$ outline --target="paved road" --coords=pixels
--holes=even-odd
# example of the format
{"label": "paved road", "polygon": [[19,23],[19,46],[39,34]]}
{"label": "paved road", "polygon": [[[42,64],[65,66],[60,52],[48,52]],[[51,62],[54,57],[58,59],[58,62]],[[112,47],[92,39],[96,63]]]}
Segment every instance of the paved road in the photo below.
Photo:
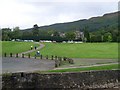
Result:
{"label": "paved road", "polygon": [[55,62],[52,60],[44,60],[36,59],[22,58],[13,58],[15,57],[11,58],[9,57],[6,57],[2,58],[2,71],[3,73],[8,72],[26,72],[31,71],[40,70],[40,71],[53,69],[55,66]]}

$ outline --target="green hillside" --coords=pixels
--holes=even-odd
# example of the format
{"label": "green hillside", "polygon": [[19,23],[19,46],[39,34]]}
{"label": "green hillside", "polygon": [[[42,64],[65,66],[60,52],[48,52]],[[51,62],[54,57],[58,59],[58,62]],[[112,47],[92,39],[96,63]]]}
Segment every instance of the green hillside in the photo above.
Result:
{"label": "green hillside", "polygon": [[[39,27],[39,30],[51,30],[62,31],[60,32],[65,31],[63,32],[68,31],[72,31],[77,29],[78,30],[84,31],[82,30],[87,26],[89,31],[96,31],[104,28],[108,28],[109,27],[110,28],[117,27],[118,23],[118,12],[114,12],[114,13],[105,14],[102,16],[97,17],[93,17],[87,20],[87,19],[80,20],[72,22],[64,23],[59,23],[46,26]],[[32,29],[33,28],[29,29],[24,29],[26,30],[30,30],[31,32]]]}

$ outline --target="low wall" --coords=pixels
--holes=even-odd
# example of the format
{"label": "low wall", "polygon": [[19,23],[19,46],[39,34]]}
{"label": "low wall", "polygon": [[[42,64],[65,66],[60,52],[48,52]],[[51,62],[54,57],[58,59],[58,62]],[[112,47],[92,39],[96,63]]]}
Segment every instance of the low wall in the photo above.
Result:
{"label": "low wall", "polygon": [[80,88],[84,89],[93,88],[109,88],[118,87],[119,81],[120,78],[117,76],[120,76],[120,70],[107,70],[105,71],[95,71],[83,72],[67,73],[56,73],[46,74],[30,73],[14,73],[10,75],[3,75],[3,80],[2,84],[3,88],[2,90],[7,90],[5,89],[13,90],[13,88],[30,88],[34,89],[41,88],[47,88],[51,89],[55,88],[60,89],[67,88],[76,89]]}

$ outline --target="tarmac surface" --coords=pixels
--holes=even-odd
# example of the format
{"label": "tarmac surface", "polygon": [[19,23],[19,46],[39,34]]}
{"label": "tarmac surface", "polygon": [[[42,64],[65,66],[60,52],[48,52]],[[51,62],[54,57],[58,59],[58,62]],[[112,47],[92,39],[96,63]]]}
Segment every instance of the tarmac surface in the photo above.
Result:
{"label": "tarmac surface", "polygon": [[29,58],[31,59],[27,58],[19,58],[11,57],[13,58],[9,57],[3,57],[2,60],[2,73],[6,73],[7,72],[8,73],[9,72],[13,73],[18,72],[28,72],[37,71],[35,70],[43,71],[47,70],[54,69],[55,65],[55,62],[52,60],[45,60],[37,59]]}

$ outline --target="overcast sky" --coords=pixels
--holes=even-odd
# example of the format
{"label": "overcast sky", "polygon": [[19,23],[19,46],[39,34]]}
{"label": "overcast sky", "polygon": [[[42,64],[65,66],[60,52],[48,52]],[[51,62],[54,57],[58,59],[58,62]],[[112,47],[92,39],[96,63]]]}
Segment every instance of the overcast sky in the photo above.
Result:
{"label": "overcast sky", "polygon": [[87,19],[91,17],[100,16],[101,16],[106,13],[109,13],[118,11],[118,1],[120,0],[0,0],[0,28],[4,28],[7,27],[12,28],[18,26],[20,27],[20,29],[30,28],[33,27],[34,24],[38,24],[38,26],[50,25],[51,24],[58,23],[69,22],[78,20],[83,19]]}

